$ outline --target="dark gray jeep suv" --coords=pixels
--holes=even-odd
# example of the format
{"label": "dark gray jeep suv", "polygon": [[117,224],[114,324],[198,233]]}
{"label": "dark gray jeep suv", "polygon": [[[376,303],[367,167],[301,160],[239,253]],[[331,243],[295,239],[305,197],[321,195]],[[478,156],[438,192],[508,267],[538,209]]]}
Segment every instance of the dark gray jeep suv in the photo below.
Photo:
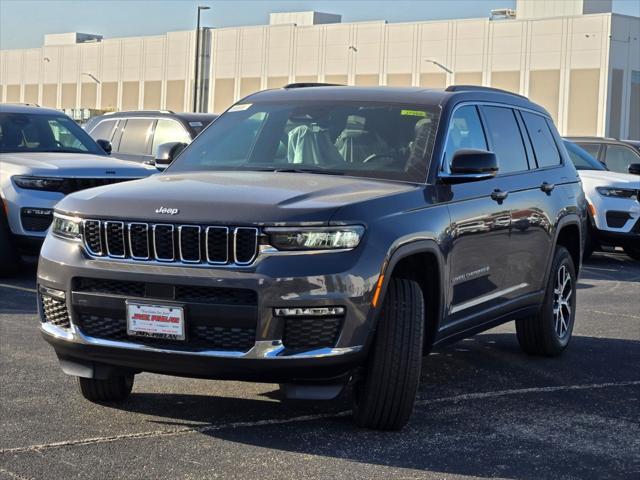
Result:
{"label": "dark gray jeep suv", "polygon": [[[573,330],[586,204],[579,179],[547,111],[522,97],[489,88],[456,86],[441,90],[292,85],[248,96],[228,110],[180,154],[164,173],[142,180],[73,193],[57,205],[54,223],[42,249],[38,272],[42,333],[58,354],[63,371],[78,378],[82,394],[92,402],[120,401],[130,394],[135,373],[148,372],[193,377],[281,383],[289,398],[330,399],[351,383],[356,423],[372,428],[399,429],[409,420],[419,382],[422,359],[431,349],[515,319],[519,343],[528,354],[558,355],[567,347]],[[172,144],[159,149],[171,161]]]}

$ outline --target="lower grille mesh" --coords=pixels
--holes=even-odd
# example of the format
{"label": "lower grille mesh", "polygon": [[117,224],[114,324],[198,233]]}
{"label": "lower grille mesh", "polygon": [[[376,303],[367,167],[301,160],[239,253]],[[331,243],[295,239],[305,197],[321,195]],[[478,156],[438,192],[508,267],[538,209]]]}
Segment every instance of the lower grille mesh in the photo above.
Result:
{"label": "lower grille mesh", "polygon": [[342,317],[321,318],[315,317],[301,317],[299,318],[290,318],[286,320],[283,338],[283,343],[286,348],[300,349],[301,348],[329,348],[334,347],[338,338],[342,324]]}
{"label": "lower grille mesh", "polygon": [[70,328],[70,320],[68,310],[65,301],[57,299],[47,295],[41,295],[41,305],[44,318],[43,317],[44,322],[63,328]]}

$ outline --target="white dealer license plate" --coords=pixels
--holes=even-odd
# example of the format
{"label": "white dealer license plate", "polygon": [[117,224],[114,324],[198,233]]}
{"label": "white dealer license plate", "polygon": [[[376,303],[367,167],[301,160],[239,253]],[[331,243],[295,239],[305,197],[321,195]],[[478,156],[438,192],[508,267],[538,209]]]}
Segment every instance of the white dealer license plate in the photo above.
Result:
{"label": "white dealer license plate", "polygon": [[127,333],[131,335],[171,340],[185,340],[185,331],[184,308],[176,306],[164,306],[148,304],[139,304],[127,302]]}

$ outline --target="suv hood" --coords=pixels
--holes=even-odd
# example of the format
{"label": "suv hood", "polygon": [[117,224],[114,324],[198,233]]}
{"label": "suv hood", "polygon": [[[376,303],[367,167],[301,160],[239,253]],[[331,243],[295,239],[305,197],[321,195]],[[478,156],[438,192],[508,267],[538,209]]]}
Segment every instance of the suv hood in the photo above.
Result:
{"label": "suv hood", "polygon": [[[168,174],[158,175],[141,180],[80,191],[66,197],[57,205],[57,209],[83,217],[112,218],[158,222],[245,225],[270,225],[286,222],[301,224],[327,224],[337,209],[349,204],[418,189],[417,185],[340,176],[317,174],[274,172],[207,172],[172,175]],[[162,207],[168,210],[178,209],[177,214],[155,213]]]}
{"label": "suv hood", "polygon": [[590,185],[599,186],[614,186],[624,188],[640,189],[640,176],[632,174],[614,172],[610,171],[590,170],[578,170],[578,173],[582,181]]}
{"label": "suv hood", "polygon": [[75,177],[142,177],[158,171],[154,168],[136,162],[119,160],[110,156],[105,156],[89,154],[45,152],[27,152],[23,153],[0,153],[0,162],[12,164],[22,169],[32,175]]}

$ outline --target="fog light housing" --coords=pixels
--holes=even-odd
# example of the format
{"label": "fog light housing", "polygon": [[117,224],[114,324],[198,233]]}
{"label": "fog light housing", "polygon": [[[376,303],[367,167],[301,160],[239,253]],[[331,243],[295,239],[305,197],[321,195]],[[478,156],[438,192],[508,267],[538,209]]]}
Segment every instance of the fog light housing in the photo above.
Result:
{"label": "fog light housing", "polygon": [[274,315],[280,317],[332,317],[345,315],[345,307],[288,307],[286,308],[274,308]]}

